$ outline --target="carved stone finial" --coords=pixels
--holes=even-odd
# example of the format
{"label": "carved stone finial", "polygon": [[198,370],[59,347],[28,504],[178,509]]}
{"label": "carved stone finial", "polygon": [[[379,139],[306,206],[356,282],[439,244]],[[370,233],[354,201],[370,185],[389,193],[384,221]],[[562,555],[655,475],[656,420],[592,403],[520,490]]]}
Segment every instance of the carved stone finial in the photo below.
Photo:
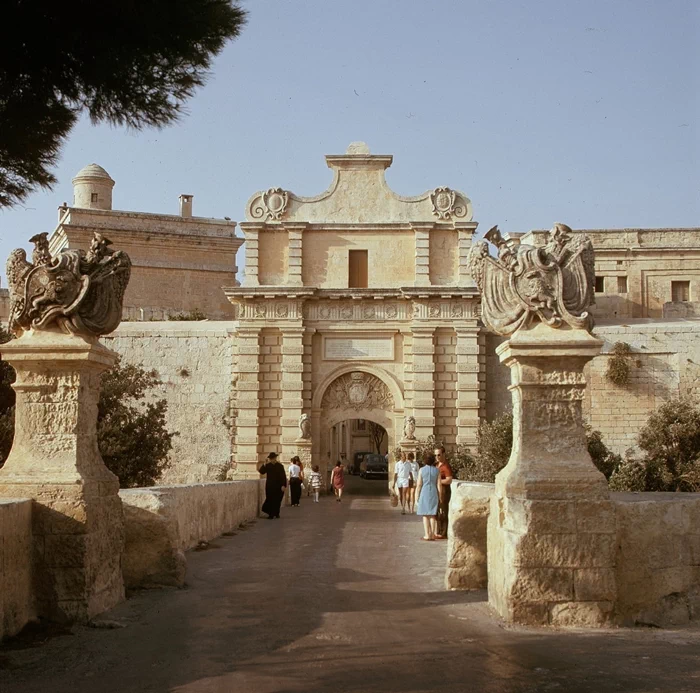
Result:
{"label": "carved stone finial", "polygon": [[64,250],[52,258],[48,249],[48,235],[42,232],[31,239],[35,246],[31,262],[27,262],[25,250],[17,249],[10,254],[6,267],[11,301],[9,323],[10,329],[18,336],[28,330],[52,330],[57,328],[67,333],[91,337],[107,334],[115,329],[121,321],[123,297],[130,277],[131,261],[126,253],[110,249],[111,242],[99,233],[95,233],[88,251],[79,250]]}
{"label": "carved stone finial", "polygon": [[[593,317],[587,310],[594,302],[595,269],[593,248],[590,239],[583,234],[575,234],[566,224],[556,223],[550,231],[546,245],[542,247],[506,243],[496,225],[486,235],[486,239],[475,243],[470,252],[469,263],[471,273],[482,295],[482,320],[489,329],[501,335],[508,336],[538,320],[554,328],[561,327],[565,324],[573,328],[590,331],[593,326]],[[487,240],[499,250],[497,260],[489,254]]]}
{"label": "carved stone finial", "polygon": [[299,438],[302,440],[311,440],[311,423],[309,414],[304,413],[300,416],[299,423],[299,432],[300,430]]}

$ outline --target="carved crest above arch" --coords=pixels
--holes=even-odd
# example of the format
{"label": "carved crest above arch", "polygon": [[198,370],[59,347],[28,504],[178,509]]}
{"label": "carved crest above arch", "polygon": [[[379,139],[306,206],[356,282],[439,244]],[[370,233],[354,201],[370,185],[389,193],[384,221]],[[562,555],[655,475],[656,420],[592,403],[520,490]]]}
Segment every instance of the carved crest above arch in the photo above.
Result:
{"label": "carved crest above arch", "polygon": [[395,405],[393,397],[387,386],[380,378],[368,373],[358,371],[354,371],[340,376],[330,384],[322,398],[322,408],[327,409],[352,409],[356,411],[367,409],[393,409]]}
{"label": "carved crest above arch", "polygon": [[250,218],[258,220],[278,220],[282,219],[287,207],[289,199],[289,193],[284,189],[277,187],[266,190],[253,197],[248,204],[248,214]]}

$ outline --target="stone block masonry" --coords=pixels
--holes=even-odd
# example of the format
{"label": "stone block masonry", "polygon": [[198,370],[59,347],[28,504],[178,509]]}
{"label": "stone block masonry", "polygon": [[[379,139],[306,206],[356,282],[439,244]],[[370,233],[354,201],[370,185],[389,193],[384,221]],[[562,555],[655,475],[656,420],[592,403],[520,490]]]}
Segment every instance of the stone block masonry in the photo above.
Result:
{"label": "stone block masonry", "polygon": [[0,640],[16,634],[30,621],[36,617],[32,584],[33,573],[32,568],[32,500],[0,500]]}
{"label": "stone block masonry", "polygon": [[190,483],[223,478],[231,464],[232,444],[231,440],[232,394],[238,389],[244,389],[239,375],[237,384],[232,373],[234,354],[237,343],[230,335],[236,328],[236,322],[171,322],[122,323],[115,333],[104,338],[105,344],[118,353],[124,363],[139,364],[147,370],[155,369],[163,384],[148,395],[151,400],[164,398],[168,403],[167,428],[176,432],[170,457],[171,464],[162,477],[161,484]]}

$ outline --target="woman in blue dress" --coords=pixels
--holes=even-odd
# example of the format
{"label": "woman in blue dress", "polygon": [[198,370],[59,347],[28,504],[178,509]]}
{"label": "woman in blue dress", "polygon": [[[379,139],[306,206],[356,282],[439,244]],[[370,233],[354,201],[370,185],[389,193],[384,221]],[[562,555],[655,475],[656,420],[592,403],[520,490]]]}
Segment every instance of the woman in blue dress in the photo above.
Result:
{"label": "woman in blue dress", "polygon": [[425,464],[420,470],[416,492],[418,497],[418,501],[416,511],[417,515],[423,516],[424,532],[423,541],[433,541],[437,532],[438,490],[439,471],[436,466],[436,457],[432,454],[428,454],[424,460]]}

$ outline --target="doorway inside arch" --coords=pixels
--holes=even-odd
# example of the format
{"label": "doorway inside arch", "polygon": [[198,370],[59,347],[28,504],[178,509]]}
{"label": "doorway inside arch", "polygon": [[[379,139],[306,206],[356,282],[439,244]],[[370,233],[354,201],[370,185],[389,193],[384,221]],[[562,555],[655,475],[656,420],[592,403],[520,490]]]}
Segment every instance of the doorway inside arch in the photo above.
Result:
{"label": "doorway inside arch", "polygon": [[389,437],[385,428],[380,424],[370,420],[357,418],[344,420],[330,427],[328,445],[328,466],[332,467],[339,460],[350,475],[371,479],[381,475],[373,470],[368,471],[362,466],[366,455],[386,459],[389,448]]}

